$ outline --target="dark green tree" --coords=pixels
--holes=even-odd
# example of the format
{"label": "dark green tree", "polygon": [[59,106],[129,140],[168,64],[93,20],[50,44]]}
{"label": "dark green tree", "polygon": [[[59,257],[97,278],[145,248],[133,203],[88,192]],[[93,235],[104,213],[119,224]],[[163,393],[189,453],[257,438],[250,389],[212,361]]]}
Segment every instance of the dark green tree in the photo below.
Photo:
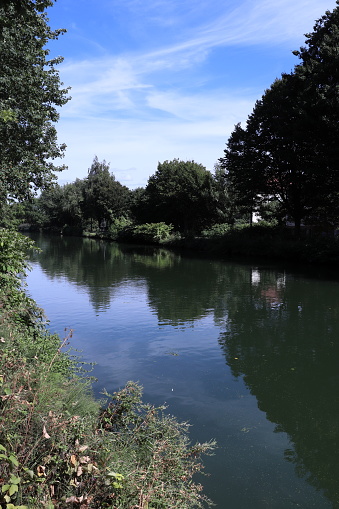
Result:
{"label": "dark green tree", "polygon": [[313,162],[314,154],[313,149],[316,135],[314,121],[310,114],[303,80],[296,73],[282,75],[281,79],[275,81],[256,105],[253,113],[249,118],[247,126],[248,139],[252,150],[252,165],[253,176],[257,178],[259,185],[259,192],[265,201],[278,200],[281,204],[287,216],[293,219],[298,233],[302,220],[306,220],[311,210],[317,207],[321,195],[319,173]]}
{"label": "dark green tree", "polygon": [[224,157],[219,159],[219,169],[224,172],[218,176],[219,180],[222,178],[228,194],[232,198],[233,206],[233,211],[237,210],[239,215],[251,222],[253,213],[261,201],[262,197],[262,178],[253,169],[253,162],[257,156],[257,151],[249,130],[243,129],[239,123],[235,127],[228,141],[227,146],[224,152]]}
{"label": "dark green tree", "polygon": [[61,57],[49,59],[46,44],[57,37],[65,31],[61,29],[53,31],[48,25],[45,9],[53,5],[53,0],[20,1],[14,0],[1,1],[0,8],[0,146],[1,151],[0,172],[0,200],[3,204],[7,198],[24,199],[32,196],[38,188],[44,188],[55,178],[53,172],[64,168],[55,166],[52,161],[62,155],[66,145],[58,145],[55,124],[59,117],[58,108],[67,102],[68,89],[62,89],[56,65],[62,61]]}
{"label": "dark green tree", "polygon": [[226,223],[232,226],[238,220],[242,218],[242,212],[239,206],[235,189],[231,184],[229,179],[229,175],[219,162],[215,164],[214,169],[213,180],[214,200],[215,204],[216,220],[217,223]]}
{"label": "dark green tree", "polygon": [[307,114],[310,120],[309,124],[312,135],[312,171],[316,176],[316,193],[321,197],[317,209],[313,215],[326,222],[337,224],[339,217],[339,146],[338,142],[339,136],[339,40],[339,1],[337,0],[337,7],[332,11],[327,11],[315,24],[313,32],[306,34],[305,46],[293,52],[301,61],[295,68],[296,75],[303,81],[305,89],[304,94],[306,98]]}
{"label": "dark green tree", "polygon": [[[131,214],[134,219],[139,222],[144,217],[147,212],[147,204],[146,191],[144,187],[139,187],[131,191]],[[146,213],[145,211],[146,208]]]}
{"label": "dark green tree", "polygon": [[39,209],[40,209],[42,217],[44,217],[44,226],[53,227],[60,227],[64,226],[63,209],[63,201],[64,196],[63,187],[58,184],[53,185],[43,191],[37,200]]}
{"label": "dark green tree", "polygon": [[225,151],[225,156],[220,161],[228,174],[231,183],[238,193],[239,200],[251,202],[251,196],[256,206],[263,200],[276,200],[280,203],[279,214],[283,211],[294,221],[298,232],[302,222],[325,222],[335,224],[339,218],[338,198],[339,194],[339,146],[338,142],[339,130],[339,59],[339,6],[332,12],[328,12],[316,23],[313,33],[307,35],[306,46],[295,53],[301,61],[290,74],[284,74],[275,81],[256,104],[253,112],[247,120],[246,130],[237,125],[231,136]]}
{"label": "dark green tree", "polygon": [[143,221],[158,222],[165,222],[169,224],[173,224],[174,228],[180,231],[198,230],[212,222],[215,217],[215,205],[213,201],[213,181],[212,174],[203,166],[193,161],[182,161],[175,159],[158,164],[157,172],[149,178],[143,198]]}
{"label": "dark green tree", "polygon": [[108,226],[113,218],[117,218],[128,214],[130,205],[131,192],[127,187],[116,181],[114,176],[109,170],[109,164],[104,160],[100,163],[96,155],[88,172],[88,176],[84,181],[82,209],[84,217],[88,219],[93,219],[97,222],[99,227],[102,225]]}
{"label": "dark green tree", "polygon": [[37,200],[38,206],[44,219],[44,226],[61,228],[68,227],[80,229],[83,227],[83,219],[81,205],[82,207],[84,181],[76,178],[76,181],[62,186],[56,184],[43,191]]}

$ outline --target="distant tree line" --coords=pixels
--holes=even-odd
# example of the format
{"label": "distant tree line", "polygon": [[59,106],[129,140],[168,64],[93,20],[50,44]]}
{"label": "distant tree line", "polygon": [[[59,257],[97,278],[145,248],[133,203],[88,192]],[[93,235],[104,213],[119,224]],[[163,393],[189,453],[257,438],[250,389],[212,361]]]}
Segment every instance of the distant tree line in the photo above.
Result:
{"label": "distant tree line", "polygon": [[166,223],[181,233],[196,233],[216,223],[234,221],[241,218],[241,211],[229,210],[229,199],[221,178],[222,170],[218,170],[213,174],[200,164],[193,161],[181,161],[176,159],[159,163],[155,174],[150,177],[145,188],[129,189],[117,181],[105,160],[101,162],[95,157],[86,177],[62,186],[55,184],[42,191],[40,197],[21,203],[13,203],[7,207],[7,217],[39,227],[48,227],[67,230],[71,232],[104,230],[109,232],[131,224],[156,223]]}

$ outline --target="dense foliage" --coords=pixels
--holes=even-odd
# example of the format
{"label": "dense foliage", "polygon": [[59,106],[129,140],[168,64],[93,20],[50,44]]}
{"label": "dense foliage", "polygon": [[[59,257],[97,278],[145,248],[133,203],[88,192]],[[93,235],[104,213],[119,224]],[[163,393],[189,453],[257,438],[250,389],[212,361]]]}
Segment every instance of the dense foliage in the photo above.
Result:
{"label": "dense foliage", "polygon": [[88,172],[88,177],[84,180],[83,189],[83,199],[81,207],[85,219],[96,220],[99,227],[102,225],[106,228],[111,223],[112,219],[118,217],[126,215],[129,208],[130,192],[126,186],[121,185],[109,171],[109,165],[104,160],[101,164],[95,156],[91,167]]}
{"label": "dense foliage", "polygon": [[58,108],[67,102],[67,89],[62,89],[58,72],[55,66],[61,62],[62,58],[48,59],[49,50],[44,47],[49,40],[57,39],[64,31],[60,29],[53,31],[48,25],[45,9],[53,4],[53,0],[25,1],[20,2],[8,0],[0,4],[0,145],[1,149],[0,172],[0,203],[4,204],[7,198],[15,198],[20,200],[30,197],[37,189],[47,186],[54,178],[53,171],[63,169],[54,165],[52,160],[63,155],[65,146],[57,144],[57,136],[54,124],[59,118]]}
{"label": "dense foliage", "polygon": [[50,228],[58,232],[78,234],[86,232],[105,233],[107,237],[114,239],[121,238],[127,239],[133,236],[136,241],[158,242],[168,239],[171,230],[181,233],[199,233],[202,229],[227,218],[234,223],[241,215],[241,211],[229,205],[229,193],[225,188],[223,180],[220,176],[224,170],[216,171],[215,177],[201,165],[192,161],[180,161],[176,159],[159,163],[157,172],[150,178],[146,188],[139,188],[133,191],[122,185],[109,170],[109,165],[105,160],[101,162],[95,157],[86,178],[61,186],[56,184],[43,191],[40,197],[23,205],[15,203],[8,207],[2,219],[2,223],[11,224],[26,223],[33,228]]}
{"label": "dense foliage", "polygon": [[210,222],[212,218],[213,196],[212,189],[213,183],[212,174],[201,165],[193,161],[182,161],[175,159],[171,161],[166,161],[158,164],[157,172],[149,178],[143,197],[142,205],[136,212],[145,222],[165,222],[173,225],[175,229],[182,232],[192,230],[200,230],[203,225]]}

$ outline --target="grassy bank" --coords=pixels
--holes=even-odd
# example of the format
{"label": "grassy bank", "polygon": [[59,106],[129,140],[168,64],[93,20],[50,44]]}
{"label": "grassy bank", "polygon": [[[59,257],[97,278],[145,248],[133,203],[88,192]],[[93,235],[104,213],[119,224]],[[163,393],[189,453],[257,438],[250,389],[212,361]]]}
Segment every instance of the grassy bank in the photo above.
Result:
{"label": "grassy bank", "polygon": [[22,280],[16,276],[26,270],[26,251],[31,248],[31,241],[14,232],[0,229],[0,404],[1,408],[0,429],[0,472],[1,484],[0,505],[2,509],[27,508],[147,509],[194,508],[205,507],[209,502],[202,493],[202,486],[192,477],[202,470],[201,455],[213,449],[213,443],[189,444],[188,425],[167,414],[165,407],[157,408],[142,401],[142,388],[132,381],[114,394],[104,394],[101,402],[92,397],[90,375],[68,348],[72,331],[66,331],[63,340],[47,331],[42,312],[23,290]]}

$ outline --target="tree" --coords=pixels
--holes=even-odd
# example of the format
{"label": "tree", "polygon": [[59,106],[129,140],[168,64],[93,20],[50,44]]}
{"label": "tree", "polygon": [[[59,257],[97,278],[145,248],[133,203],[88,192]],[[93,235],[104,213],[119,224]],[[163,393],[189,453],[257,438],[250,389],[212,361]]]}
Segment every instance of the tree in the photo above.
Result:
{"label": "tree", "polygon": [[295,73],[304,83],[308,116],[311,120],[311,128],[313,136],[312,145],[312,155],[313,171],[317,176],[317,193],[322,195],[316,214],[321,218],[336,224],[339,218],[339,205],[338,201],[339,191],[339,89],[339,1],[337,0],[337,7],[332,11],[326,11],[325,15],[316,21],[313,32],[306,35],[306,45],[293,53],[302,61],[295,67]]}
{"label": "tree", "polygon": [[174,226],[178,231],[185,231],[198,229],[209,223],[214,212],[212,202],[213,188],[212,190],[213,181],[211,173],[203,166],[193,161],[180,161],[178,158],[173,160],[159,163],[156,173],[149,178],[143,198],[144,200],[144,217],[141,219],[153,222],[165,222]]}
{"label": "tree", "polygon": [[65,224],[63,216],[62,204],[64,200],[64,196],[63,187],[58,184],[53,185],[43,191],[37,200],[41,215],[45,218],[45,222],[44,226],[61,227]]}
{"label": "tree", "polygon": [[53,31],[48,25],[45,9],[53,5],[54,0],[23,0],[19,2],[15,0],[5,0],[0,3],[0,143],[1,150],[0,173],[0,199],[3,204],[8,197],[20,200],[31,197],[38,188],[45,188],[55,179],[54,172],[65,168],[55,166],[52,160],[63,155],[66,146],[57,144],[57,133],[54,125],[60,117],[57,108],[68,102],[67,89],[62,89],[56,65],[62,61],[61,57],[48,59],[49,50],[44,48],[49,40],[57,39],[65,30],[60,29]]}
{"label": "tree", "polygon": [[56,184],[43,191],[37,201],[41,213],[45,219],[45,226],[58,227],[63,227],[67,226],[71,227],[80,228],[83,226],[83,220],[81,207],[83,199],[83,193],[84,181],[76,178],[76,181],[62,186]]}
{"label": "tree", "polygon": [[242,218],[242,210],[238,202],[238,196],[235,189],[231,184],[229,174],[219,162],[214,165],[213,186],[215,203],[216,223],[226,223],[230,225],[234,225],[237,219]]}
{"label": "tree", "polygon": [[287,215],[293,219],[298,232],[302,222],[316,218],[318,222],[325,218],[327,222],[336,222],[339,218],[338,198],[339,194],[339,143],[339,89],[337,84],[339,80],[339,7],[328,13],[316,22],[313,33],[306,36],[306,47],[294,52],[301,60],[292,73],[283,75],[273,83],[256,104],[252,114],[248,118],[246,130],[237,125],[231,136],[225,151],[225,157],[220,159],[221,164],[228,174],[231,182],[239,194],[239,200],[249,198],[252,194],[256,203],[261,199],[278,200]]}
{"label": "tree", "polygon": [[253,162],[257,156],[249,131],[242,128],[239,122],[231,134],[224,152],[224,157],[219,159],[219,172],[224,171],[223,175],[219,174],[218,179],[223,179],[225,187],[233,202],[233,210],[237,208],[241,215],[246,215],[250,223],[252,220],[252,215],[256,207],[260,203],[262,188],[262,179],[258,176],[258,172],[253,171]]}
{"label": "tree", "polygon": [[262,99],[256,103],[253,113],[249,118],[247,126],[248,137],[252,150],[252,169],[259,183],[260,194],[264,199],[277,200],[282,204],[286,214],[294,221],[298,233],[300,229],[301,221],[306,219],[312,209],[316,208],[321,196],[320,187],[319,172],[313,163],[316,133],[308,106],[304,83],[296,73],[282,75],[281,79],[275,81],[265,93]]}
{"label": "tree", "polygon": [[84,217],[88,219],[93,219],[97,221],[99,228],[103,221],[108,226],[112,219],[123,216],[128,213],[129,209],[131,193],[129,189],[116,181],[114,175],[109,172],[109,164],[104,160],[100,163],[96,155],[88,172],[88,176],[84,183],[84,187],[83,202],[82,206]]}

